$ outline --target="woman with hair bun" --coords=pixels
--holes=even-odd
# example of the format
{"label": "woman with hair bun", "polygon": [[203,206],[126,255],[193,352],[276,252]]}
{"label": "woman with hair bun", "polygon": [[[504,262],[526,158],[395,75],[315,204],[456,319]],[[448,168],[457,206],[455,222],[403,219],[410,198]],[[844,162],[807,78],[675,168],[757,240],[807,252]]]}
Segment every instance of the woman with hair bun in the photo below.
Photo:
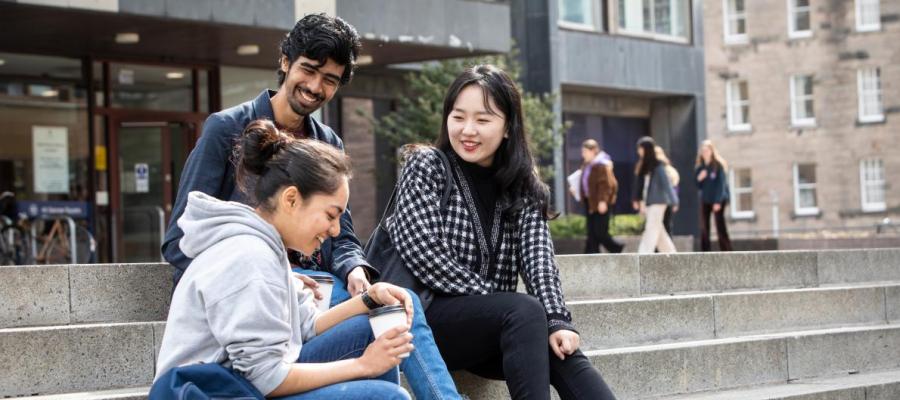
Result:
{"label": "woman with hair bun", "polygon": [[[186,255],[194,259],[175,290],[158,359],[156,380],[178,367],[199,364],[218,364],[231,368],[234,375],[249,382],[262,396],[301,399],[409,399],[409,394],[400,386],[397,366],[403,363],[406,376],[417,398],[460,398],[439,354],[416,298],[405,289],[386,283],[376,283],[367,291],[322,313],[313,303],[312,294],[292,275],[287,248],[309,255],[327,238],[340,234],[340,217],[348,205],[350,170],[349,158],[330,145],[313,140],[292,139],[280,133],[270,121],[255,121],[246,128],[236,149],[238,182],[252,197],[251,206],[219,200],[200,192],[190,192],[184,214],[177,222],[185,234],[179,245]],[[407,321],[374,339],[366,313],[371,309],[385,305],[401,305]]]}

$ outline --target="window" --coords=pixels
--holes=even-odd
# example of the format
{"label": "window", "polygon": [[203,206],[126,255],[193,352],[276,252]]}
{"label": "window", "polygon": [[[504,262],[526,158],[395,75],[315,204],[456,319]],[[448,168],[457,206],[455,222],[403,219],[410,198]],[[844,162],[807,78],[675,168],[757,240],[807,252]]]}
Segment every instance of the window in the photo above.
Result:
{"label": "window", "polygon": [[648,36],[665,40],[673,40],[683,42],[690,41],[690,13],[689,0],[617,0],[618,28],[620,32],[642,36]]}
{"label": "window", "polygon": [[594,28],[593,3],[597,0],[558,0],[559,10],[559,15],[560,25],[593,30]]}
{"label": "window", "polygon": [[731,131],[749,131],[751,128],[749,117],[749,113],[750,109],[748,84],[746,80],[740,80],[734,79],[728,81],[726,87],[727,115],[728,129]]}
{"label": "window", "polygon": [[815,126],[815,120],[813,102],[813,83],[812,76],[806,75],[795,75],[791,77],[790,86],[791,110],[792,126]]}
{"label": "window", "polygon": [[791,38],[801,38],[810,37],[812,33],[810,20],[811,14],[810,0],[788,0],[789,36]]}
{"label": "window", "polygon": [[869,159],[860,161],[861,202],[861,207],[864,212],[877,212],[886,210],[885,191],[885,183],[884,168],[882,160],[878,159]]}
{"label": "window", "polygon": [[880,20],[881,16],[880,15],[879,0],[856,0],[856,29],[858,32],[873,31],[877,31],[881,29]]}
{"label": "window", "polygon": [[815,215],[820,212],[817,205],[816,186],[816,179],[815,164],[794,164],[793,177],[794,175],[794,188],[795,214],[800,216],[807,215]]}
{"label": "window", "polygon": [[730,172],[730,182],[732,197],[731,217],[735,218],[750,218],[754,217],[753,204],[752,182],[751,171],[749,168],[743,168],[741,169],[732,169]]}
{"label": "window", "polygon": [[745,0],[723,0],[723,4],[724,16],[723,14],[725,41],[727,43],[743,43],[747,41],[746,26]]}
{"label": "window", "polygon": [[881,98],[880,77],[880,70],[877,68],[866,68],[858,71],[858,99],[859,121],[864,123],[871,122],[880,122],[884,120]]}

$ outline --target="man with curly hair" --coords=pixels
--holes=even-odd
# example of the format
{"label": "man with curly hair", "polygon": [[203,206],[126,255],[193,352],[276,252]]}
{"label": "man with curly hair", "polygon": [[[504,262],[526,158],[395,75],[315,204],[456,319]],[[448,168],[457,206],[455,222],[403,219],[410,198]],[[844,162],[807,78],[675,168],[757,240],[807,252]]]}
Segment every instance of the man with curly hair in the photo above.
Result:
{"label": "man with curly hair", "polygon": [[[277,91],[265,90],[256,98],[231,108],[210,115],[203,126],[202,134],[184,166],[174,208],[162,248],[165,259],[175,267],[174,280],[176,284],[191,262],[178,245],[184,233],[177,224],[185,208],[188,192],[199,191],[223,200],[231,200],[253,205],[256,200],[236,187],[234,165],[231,160],[232,150],[236,139],[250,122],[259,119],[270,119],[282,131],[297,137],[321,140],[343,150],[343,142],[332,129],[314,118],[312,114],[335,96],[338,89],[351,81],[361,45],[359,36],[355,28],[340,18],[321,14],[310,14],[299,20],[280,45],[281,55],[277,71],[279,87]],[[292,253],[291,262],[308,270],[326,271],[336,277],[332,304],[363,292],[370,286],[369,275],[377,273],[364,259],[359,240],[355,236],[349,209],[340,216],[341,233],[338,237],[324,239],[321,250],[310,257],[303,257],[298,253]],[[298,276],[310,286],[318,286],[307,277]],[[346,284],[347,291],[343,291],[342,279]]]}

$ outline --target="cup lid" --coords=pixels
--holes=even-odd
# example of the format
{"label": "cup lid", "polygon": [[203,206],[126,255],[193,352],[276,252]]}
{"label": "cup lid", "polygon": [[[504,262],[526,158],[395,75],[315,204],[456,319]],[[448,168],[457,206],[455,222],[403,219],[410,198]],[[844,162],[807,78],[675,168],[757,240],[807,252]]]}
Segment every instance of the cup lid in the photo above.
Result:
{"label": "cup lid", "polygon": [[405,313],[405,307],[401,304],[396,305],[389,305],[380,307],[369,311],[369,317],[372,318],[383,315],[399,312]]}
{"label": "cup lid", "polygon": [[328,276],[312,275],[308,275],[310,278],[317,282],[324,283],[328,283],[332,284],[334,283],[334,279],[332,277]]}

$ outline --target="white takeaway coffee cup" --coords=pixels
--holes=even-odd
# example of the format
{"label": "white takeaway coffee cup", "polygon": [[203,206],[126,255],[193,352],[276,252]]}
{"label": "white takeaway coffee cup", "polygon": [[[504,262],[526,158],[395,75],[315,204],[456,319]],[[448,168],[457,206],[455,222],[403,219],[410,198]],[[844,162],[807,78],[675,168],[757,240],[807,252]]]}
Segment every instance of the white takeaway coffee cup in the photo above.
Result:
{"label": "white takeaway coffee cup", "polygon": [[327,276],[322,276],[310,275],[309,277],[318,283],[318,290],[322,295],[322,299],[314,299],[315,303],[318,309],[323,312],[329,310],[334,283],[334,278]]}
{"label": "white takeaway coffee cup", "polygon": [[[369,321],[375,338],[377,339],[387,331],[397,326],[406,325],[407,319],[406,308],[402,305],[387,305],[369,311]],[[397,356],[401,358],[409,357],[409,352]]]}

